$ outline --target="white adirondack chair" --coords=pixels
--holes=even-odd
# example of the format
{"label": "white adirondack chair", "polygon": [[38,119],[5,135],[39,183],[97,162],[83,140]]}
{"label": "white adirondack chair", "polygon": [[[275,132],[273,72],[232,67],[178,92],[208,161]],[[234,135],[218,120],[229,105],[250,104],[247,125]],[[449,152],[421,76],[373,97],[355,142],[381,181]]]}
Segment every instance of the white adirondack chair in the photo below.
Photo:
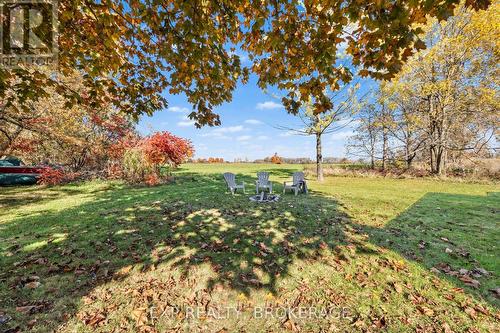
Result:
{"label": "white adirondack chair", "polygon": [[301,182],[305,182],[304,173],[302,172],[294,172],[292,178],[292,182],[284,182],[283,194],[287,190],[285,189],[289,189],[294,191],[295,195],[297,195],[300,188]]}
{"label": "white adirondack chair", "polygon": [[258,172],[257,174],[256,187],[256,191],[257,195],[259,192],[259,188],[264,189],[268,189],[270,194],[271,192],[272,194],[272,183],[273,182],[269,181],[269,173],[267,172]]}
{"label": "white adirondack chair", "polygon": [[243,181],[241,184],[236,184],[235,177],[236,176],[232,173],[230,173],[228,172],[223,174],[225,180],[228,187],[233,195],[237,189],[242,189],[243,191],[244,194],[245,192],[245,185]]}

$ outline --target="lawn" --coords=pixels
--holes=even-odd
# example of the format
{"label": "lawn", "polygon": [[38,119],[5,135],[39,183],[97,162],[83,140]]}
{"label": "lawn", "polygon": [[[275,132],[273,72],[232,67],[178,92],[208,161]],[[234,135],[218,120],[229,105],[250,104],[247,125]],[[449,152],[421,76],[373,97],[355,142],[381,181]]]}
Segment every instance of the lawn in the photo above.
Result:
{"label": "lawn", "polygon": [[[270,170],[277,191],[300,165],[226,164],[187,164],[177,171],[172,184],[155,187],[135,187],[116,182],[96,182],[47,188],[39,187],[0,188],[0,330],[42,332],[52,331],[71,332],[233,332],[292,331],[309,332],[330,331],[447,332],[494,332],[500,324],[499,300],[492,290],[500,287],[499,228],[500,187],[496,185],[471,184],[430,180],[330,177],[323,183],[309,181],[310,195],[285,194],[279,203],[259,205],[248,200],[258,170]],[[248,184],[247,194],[228,195],[220,174],[230,170]]]}

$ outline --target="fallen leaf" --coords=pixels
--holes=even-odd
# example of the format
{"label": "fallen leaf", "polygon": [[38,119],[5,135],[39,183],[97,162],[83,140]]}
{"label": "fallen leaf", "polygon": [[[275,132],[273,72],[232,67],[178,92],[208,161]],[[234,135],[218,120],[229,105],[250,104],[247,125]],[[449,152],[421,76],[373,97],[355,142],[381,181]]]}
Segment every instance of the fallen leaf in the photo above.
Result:
{"label": "fallen leaf", "polygon": [[48,263],[48,259],[44,258],[40,258],[36,260],[35,263],[35,264],[42,265],[46,265]]}
{"label": "fallen leaf", "polygon": [[475,306],[475,310],[485,315],[489,315],[489,310],[484,307],[481,305],[479,304]]}
{"label": "fallen leaf", "polygon": [[417,308],[421,313],[431,317],[434,316],[434,311],[431,309],[427,307],[423,306],[418,306]]}
{"label": "fallen leaf", "polygon": [[136,325],[139,326],[146,325],[147,323],[147,315],[146,308],[137,308],[132,311],[132,316],[135,320],[136,321]]}
{"label": "fallen leaf", "polygon": [[470,307],[466,307],[464,310],[464,312],[468,314],[472,319],[476,319],[477,317],[476,311],[472,308]]}
{"label": "fallen leaf", "polygon": [[436,269],[438,268],[433,267],[429,270],[434,273],[436,274],[441,272],[439,271],[441,270]]}
{"label": "fallen leaf", "polygon": [[102,322],[106,319],[105,315],[101,313],[97,313],[86,322],[86,324],[92,327],[94,327],[101,323]]}
{"label": "fallen leaf", "polygon": [[401,293],[403,292],[403,288],[400,284],[396,283],[394,283],[394,288],[397,293]]}
{"label": "fallen leaf", "polygon": [[446,333],[454,333],[450,327],[449,324],[445,323],[444,322],[442,326],[443,328],[443,332]]}
{"label": "fallen leaf", "polygon": [[23,313],[29,313],[37,307],[33,305],[28,305],[30,306],[24,306],[16,307],[16,311]]}
{"label": "fallen leaf", "polygon": [[283,322],[283,326],[288,330],[293,331],[297,331],[297,327],[296,327],[294,322],[289,318],[287,318],[286,321]]}
{"label": "fallen leaf", "polygon": [[32,281],[34,282],[30,282],[25,284],[25,288],[31,289],[35,289],[39,287],[42,284],[38,281]]}
{"label": "fallen leaf", "polygon": [[451,271],[451,267],[448,264],[444,263],[440,262],[442,263],[438,263],[434,268],[435,268],[445,273],[447,273]]}
{"label": "fallen leaf", "polygon": [[477,280],[471,278],[467,276],[462,276],[458,278],[465,283],[465,284],[474,288],[479,288],[480,284],[481,283]]}
{"label": "fallen leaf", "polygon": [[92,302],[93,304],[93,299],[91,297],[85,296],[82,299],[84,304],[87,305],[91,304]]}
{"label": "fallen leaf", "polygon": [[488,290],[492,293],[495,298],[500,298],[500,287],[498,287],[496,288],[490,289]]}
{"label": "fallen leaf", "polygon": [[380,329],[385,327],[386,325],[386,321],[385,317],[381,317],[380,319],[376,320],[374,324],[375,324],[376,327]]}

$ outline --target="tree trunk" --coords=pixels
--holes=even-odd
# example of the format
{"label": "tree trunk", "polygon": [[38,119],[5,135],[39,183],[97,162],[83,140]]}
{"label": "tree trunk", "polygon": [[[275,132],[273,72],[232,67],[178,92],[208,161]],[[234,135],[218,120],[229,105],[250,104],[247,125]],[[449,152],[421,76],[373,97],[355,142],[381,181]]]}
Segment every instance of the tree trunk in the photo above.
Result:
{"label": "tree trunk", "polygon": [[431,173],[435,174],[436,173],[435,160],[435,147],[432,145],[429,149],[430,164],[431,172]]}
{"label": "tree trunk", "polygon": [[436,149],[435,156],[435,167],[434,169],[436,174],[441,175],[443,175],[444,167],[444,158],[445,152],[443,148],[444,147],[438,147],[438,149]]}
{"label": "tree trunk", "polygon": [[387,128],[384,125],[383,132],[383,142],[382,161],[382,170],[386,170],[387,158],[388,138]]}
{"label": "tree trunk", "polygon": [[412,153],[414,154],[408,154],[406,160],[406,166],[407,170],[410,170],[412,166],[413,159],[415,158],[416,154],[417,153]]}
{"label": "tree trunk", "polygon": [[321,182],[324,180],[323,172],[322,159],[322,154],[321,137],[321,133],[317,133],[316,136],[316,164],[317,176],[317,180]]}

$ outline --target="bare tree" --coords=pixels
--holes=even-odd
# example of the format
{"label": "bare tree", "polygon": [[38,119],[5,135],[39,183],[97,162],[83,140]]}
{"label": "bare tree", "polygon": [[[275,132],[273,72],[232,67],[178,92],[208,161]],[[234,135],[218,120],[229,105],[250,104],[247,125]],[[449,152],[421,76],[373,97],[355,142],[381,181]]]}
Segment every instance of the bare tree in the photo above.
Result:
{"label": "bare tree", "polygon": [[381,142],[381,134],[380,127],[377,123],[378,119],[378,115],[376,107],[376,104],[371,103],[364,106],[361,110],[358,116],[358,124],[355,129],[355,133],[349,140],[346,146],[348,155],[364,159],[368,158],[370,162],[370,168],[375,169],[375,162],[377,159],[378,148]]}
{"label": "bare tree", "polygon": [[359,88],[359,83],[352,86],[344,86],[336,92],[330,92],[328,95],[333,106],[330,110],[320,113],[316,112],[316,108],[311,99],[302,104],[297,115],[302,122],[303,126],[299,128],[295,128],[286,126],[275,126],[276,128],[290,132],[294,134],[306,136],[314,136],[316,140],[316,163],[317,181],[324,181],[323,171],[322,136],[325,134],[333,133],[347,127],[353,120],[353,115],[360,109],[358,98],[356,94]]}

